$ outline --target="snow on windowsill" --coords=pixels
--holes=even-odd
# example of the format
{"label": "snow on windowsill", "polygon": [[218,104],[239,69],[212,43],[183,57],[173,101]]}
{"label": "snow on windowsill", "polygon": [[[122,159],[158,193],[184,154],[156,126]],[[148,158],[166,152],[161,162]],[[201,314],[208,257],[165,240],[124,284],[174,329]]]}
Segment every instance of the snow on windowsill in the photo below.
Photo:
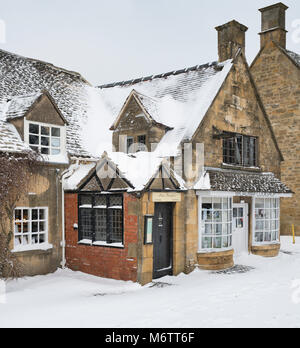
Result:
{"label": "snow on windowsill", "polygon": [[43,243],[43,244],[20,246],[16,246],[12,251],[12,253],[24,252],[29,251],[47,251],[53,249],[53,245],[48,243]]}
{"label": "snow on windowsill", "polygon": [[115,243],[107,244],[109,243],[98,241],[100,242],[94,242],[94,243],[90,240],[82,240],[77,243],[82,245],[97,246],[109,247],[116,248],[124,248],[124,245],[121,243]]}
{"label": "snow on windowsill", "polygon": [[231,248],[227,248],[211,249],[202,249],[198,251],[198,254],[216,253],[219,253],[233,250],[233,247],[229,247]]}

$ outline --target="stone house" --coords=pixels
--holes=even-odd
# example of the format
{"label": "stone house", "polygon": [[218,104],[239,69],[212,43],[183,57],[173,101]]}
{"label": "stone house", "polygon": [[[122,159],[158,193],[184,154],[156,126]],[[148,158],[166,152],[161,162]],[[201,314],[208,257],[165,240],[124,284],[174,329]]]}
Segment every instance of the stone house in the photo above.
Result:
{"label": "stone house", "polygon": [[159,75],[100,86],[98,93],[105,106],[105,114],[110,114],[114,152],[105,152],[97,162],[84,165],[74,164],[64,176],[66,222],[66,261],[69,268],[101,276],[125,280],[132,280],[145,284],[163,276],[189,272],[197,266],[203,269],[215,270],[233,267],[234,256],[245,251],[268,257],[277,256],[280,248],[280,198],[292,197],[292,191],[280,181],[280,168],[283,158],[270,122],[259,95],[245,57],[245,35],[247,28],[234,20],[217,28],[219,40],[219,61]]}
{"label": "stone house", "polygon": [[281,233],[287,235],[292,234],[292,225],[294,224],[297,235],[300,235],[300,212],[299,208],[300,200],[300,55],[288,50],[286,46],[286,11],[288,7],[281,3],[279,3],[260,10],[262,17],[261,48],[257,56],[251,66],[251,71],[261,97],[271,122],[280,148],[283,154],[285,160],[282,164],[281,169],[281,178],[295,193],[292,199],[282,201],[281,210]]}
{"label": "stone house", "polygon": [[81,158],[90,157],[84,149],[79,135],[80,123],[80,118],[84,118],[87,111],[87,102],[90,86],[79,74],[67,71],[47,63],[23,57],[4,51],[0,51],[0,156],[6,153],[16,156],[32,151],[38,151],[43,157],[38,172],[30,181],[29,189],[17,204],[14,219],[14,238],[11,243],[11,248],[23,265],[24,275],[32,276],[56,271],[58,267],[64,266],[64,202],[61,178],[62,174],[72,162]]}

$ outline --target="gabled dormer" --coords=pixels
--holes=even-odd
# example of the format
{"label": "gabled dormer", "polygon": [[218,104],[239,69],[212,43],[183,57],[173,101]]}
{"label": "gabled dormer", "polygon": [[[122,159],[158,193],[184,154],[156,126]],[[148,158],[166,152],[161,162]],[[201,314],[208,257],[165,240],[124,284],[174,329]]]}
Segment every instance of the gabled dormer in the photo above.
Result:
{"label": "gabled dormer", "polygon": [[149,97],[133,90],[128,97],[111,129],[114,131],[113,136],[113,144],[117,152],[134,153],[141,151],[147,151],[151,152],[155,150],[156,146],[161,140],[167,131],[172,128],[160,121],[159,115],[160,101],[154,98]]}
{"label": "gabled dormer", "polygon": [[6,120],[15,126],[22,140],[33,150],[39,153],[44,157],[45,161],[55,163],[68,162],[68,159],[66,147],[66,132],[67,122],[55,103],[53,99],[47,91],[43,91],[32,95],[13,97],[8,101],[6,109]]}

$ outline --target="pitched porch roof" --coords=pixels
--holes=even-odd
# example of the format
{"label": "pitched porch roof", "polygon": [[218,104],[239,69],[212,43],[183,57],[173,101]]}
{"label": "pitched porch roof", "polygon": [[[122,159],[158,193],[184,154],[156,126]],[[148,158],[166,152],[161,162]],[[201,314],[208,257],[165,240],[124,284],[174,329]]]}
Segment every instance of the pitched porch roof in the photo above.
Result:
{"label": "pitched porch roof", "polygon": [[277,179],[273,173],[254,173],[252,172],[217,169],[207,169],[194,188],[197,190],[210,191],[239,193],[246,194],[277,195],[292,195],[293,193],[287,186],[278,179]]}

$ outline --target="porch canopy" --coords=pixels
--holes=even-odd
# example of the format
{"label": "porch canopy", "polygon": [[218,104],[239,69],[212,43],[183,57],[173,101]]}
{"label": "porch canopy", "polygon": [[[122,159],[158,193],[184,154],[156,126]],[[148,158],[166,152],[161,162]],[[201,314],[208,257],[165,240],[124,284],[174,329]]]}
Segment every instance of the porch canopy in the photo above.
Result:
{"label": "porch canopy", "polygon": [[272,173],[269,173],[238,171],[223,169],[211,169],[207,168],[194,188],[198,191],[206,191],[220,193],[224,193],[232,195],[247,196],[260,196],[289,197],[293,196],[293,192]]}

